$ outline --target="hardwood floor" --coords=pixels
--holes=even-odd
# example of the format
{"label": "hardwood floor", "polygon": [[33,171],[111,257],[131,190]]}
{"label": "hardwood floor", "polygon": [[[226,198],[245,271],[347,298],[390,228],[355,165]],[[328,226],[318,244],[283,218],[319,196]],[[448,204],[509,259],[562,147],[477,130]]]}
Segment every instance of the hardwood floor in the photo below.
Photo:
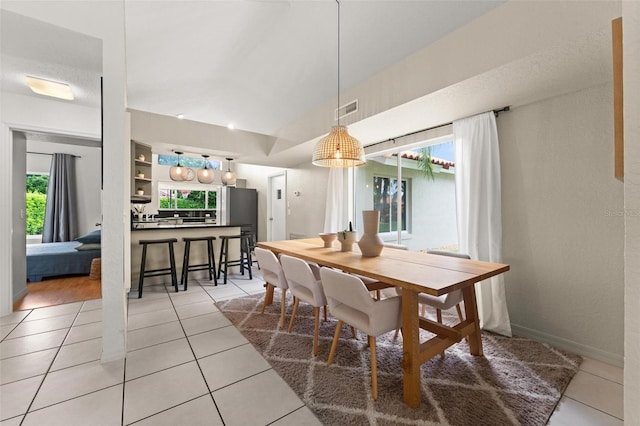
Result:
{"label": "hardwood floor", "polygon": [[28,294],[13,304],[13,311],[25,310],[30,309],[100,298],[101,296],[101,280],[90,279],[89,276],[74,276],[72,277],[66,277],[47,279],[40,282],[32,283],[27,283],[27,288]]}

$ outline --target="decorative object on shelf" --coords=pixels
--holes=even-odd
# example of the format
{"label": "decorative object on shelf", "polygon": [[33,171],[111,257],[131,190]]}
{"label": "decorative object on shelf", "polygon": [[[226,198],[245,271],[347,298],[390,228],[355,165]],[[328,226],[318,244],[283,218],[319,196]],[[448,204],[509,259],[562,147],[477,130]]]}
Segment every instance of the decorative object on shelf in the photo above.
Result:
{"label": "decorative object on shelf", "polygon": [[331,248],[333,244],[333,241],[335,241],[337,237],[337,233],[333,232],[334,233],[318,233],[319,237],[323,240],[325,249],[326,248]]}
{"label": "decorative object on shelf", "polygon": [[230,168],[230,162],[234,159],[232,158],[225,158],[228,162],[228,167],[227,171],[223,174],[221,179],[224,186],[225,185],[229,185],[227,186],[235,185],[236,181],[236,175]]}
{"label": "decorative object on shelf", "polygon": [[138,158],[141,161],[145,161],[145,156],[144,154],[140,154]]}
{"label": "decorative object on shelf", "polygon": [[137,177],[140,178],[144,178],[144,173],[143,171],[139,169],[137,172]]}
{"label": "decorative object on shelf", "polygon": [[348,228],[344,230],[337,233],[337,238],[341,245],[341,251],[344,252],[352,251],[352,246],[356,241],[356,231],[354,231],[352,226],[352,222],[349,222]]}
{"label": "decorative object on shelf", "polygon": [[213,182],[214,178],[214,173],[212,169],[207,169],[208,163],[208,159],[209,155],[201,155],[204,159],[204,168],[198,170],[197,175],[198,181],[201,183],[205,184],[209,184]]}
{"label": "decorative object on shelf", "polygon": [[182,154],[182,152],[175,151],[175,153],[178,157],[178,161],[177,166],[173,166],[171,167],[169,172],[171,180],[177,181],[181,181],[185,180],[183,177],[183,173],[185,172],[185,168],[181,166],[180,161],[180,157]]}
{"label": "decorative object on shelf", "polygon": [[312,163],[317,166],[343,168],[363,165],[366,161],[363,147],[357,139],[349,135],[346,126],[340,125],[340,114],[339,116],[340,104],[340,2],[336,0],[337,6],[338,29],[337,38],[338,43],[337,56],[337,83],[338,105],[337,116],[338,125],[332,127],[331,132],[317,143],[315,147],[312,159]]}
{"label": "decorative object on shelf", "polygon": [[144,195],[144,190],[142,188],[138,188],[137,191],[137,195]]}
{"label": "decorative object on shelf", "polygon": [[380,212],[377,210],[362,210],[363,218],[363,222],[364,232],[361,238],[358,242],[358,245],[363,256],[370,257],[379,256],[384,246],[384,244],[378,233]]}

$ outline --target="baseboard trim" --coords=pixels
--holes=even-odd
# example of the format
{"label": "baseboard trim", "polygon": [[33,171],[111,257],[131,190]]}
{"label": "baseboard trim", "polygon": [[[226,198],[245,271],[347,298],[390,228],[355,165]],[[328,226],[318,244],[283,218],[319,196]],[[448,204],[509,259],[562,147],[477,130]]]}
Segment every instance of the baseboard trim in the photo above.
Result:
{"label": "baseboard trim", "polygon": [[620,355],[606,351],[556,336],[515,324],[511,324],[513,334],[519,336],[528,338],[537,341],[548,344],[554,347],[561,349],[586,357],[598,360],[614,366],[624,367],[624,357]]}

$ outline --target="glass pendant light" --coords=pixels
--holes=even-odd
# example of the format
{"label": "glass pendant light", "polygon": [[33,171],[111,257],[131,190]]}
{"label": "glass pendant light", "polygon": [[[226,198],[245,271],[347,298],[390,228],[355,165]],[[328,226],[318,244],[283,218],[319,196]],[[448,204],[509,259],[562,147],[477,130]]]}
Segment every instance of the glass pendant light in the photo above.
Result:
{"label": "glass pendant light", "polygon": [[198,181],[201,183],[205,184],[209,184],[213,182],[214,178],[214,173],[212,169],[207,168],[208,164],[208,159],[209,155],[201,155],[204,159],[204,168],[198,170],[197,175]]}
{"label": "glass pendant light", "polygon": [[[319,166],[341,168],[359,166],[366,163],[364,150],[360,142],[349,134],[346,126],[340,125],[340,121],[338,117],[338,125],[332,127],[331,132],[317,143],[315,147],[312,159],[313,164]],[[336,0],[337,6],[338,28],[338,58],[337,62],[338,66],[338,111],[340,108],[340,2]]]}
{"label": "glass pendant light", "polygon": [[223,174],[221,179],[224,186],[225,185],[235,185],[236,181],[236,176],[234,172],[230,170],[230,162],[234,159],[230,158],[225,158],[228,162],[228,170]]}
{"label": "glass pendant light", "polygon": [[182,152],[175,151],[174,153],[177,154],[178,158],[177,166],[171,166],[169,174],[170,174],[170,178],[175,181],[183,181],[184,179],[182,175],[183,175],[185,168],[181,166],[180,161],[180,157],[182,154]]}

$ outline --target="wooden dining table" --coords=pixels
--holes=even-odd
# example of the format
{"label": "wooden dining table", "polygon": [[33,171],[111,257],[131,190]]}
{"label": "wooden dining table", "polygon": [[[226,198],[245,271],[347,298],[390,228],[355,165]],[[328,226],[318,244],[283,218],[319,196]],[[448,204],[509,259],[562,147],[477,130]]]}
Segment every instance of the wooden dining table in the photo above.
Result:
{"label": "wooden dining table", "polygon": [[[470,353],[479,357],[483,354],[480,328],[474,284],[509,270],[509,265],[470,260],[385,247],[378,257],[363,257],[355,244],[353,251],[342,252],[337,243],[332,248],[325,248],[320,238],[262,242],[258,246],[272,251],[277,255],[283,253],[325,266],[331,267],[370,278],[390,286],[400,287],[402,300],[403,372],[403,399],[409,407],[418,408],[421,400],[420,365],[466,337],[468,341]],[[465,319],[454,325],[445,325],[419,315],[418,305],[418,293],[425,293],[436,296],[441,296],[458,289],[462,290],[464,303]],[[420,328],[428,331],[436,335],[424,342],[420,341]]]}

